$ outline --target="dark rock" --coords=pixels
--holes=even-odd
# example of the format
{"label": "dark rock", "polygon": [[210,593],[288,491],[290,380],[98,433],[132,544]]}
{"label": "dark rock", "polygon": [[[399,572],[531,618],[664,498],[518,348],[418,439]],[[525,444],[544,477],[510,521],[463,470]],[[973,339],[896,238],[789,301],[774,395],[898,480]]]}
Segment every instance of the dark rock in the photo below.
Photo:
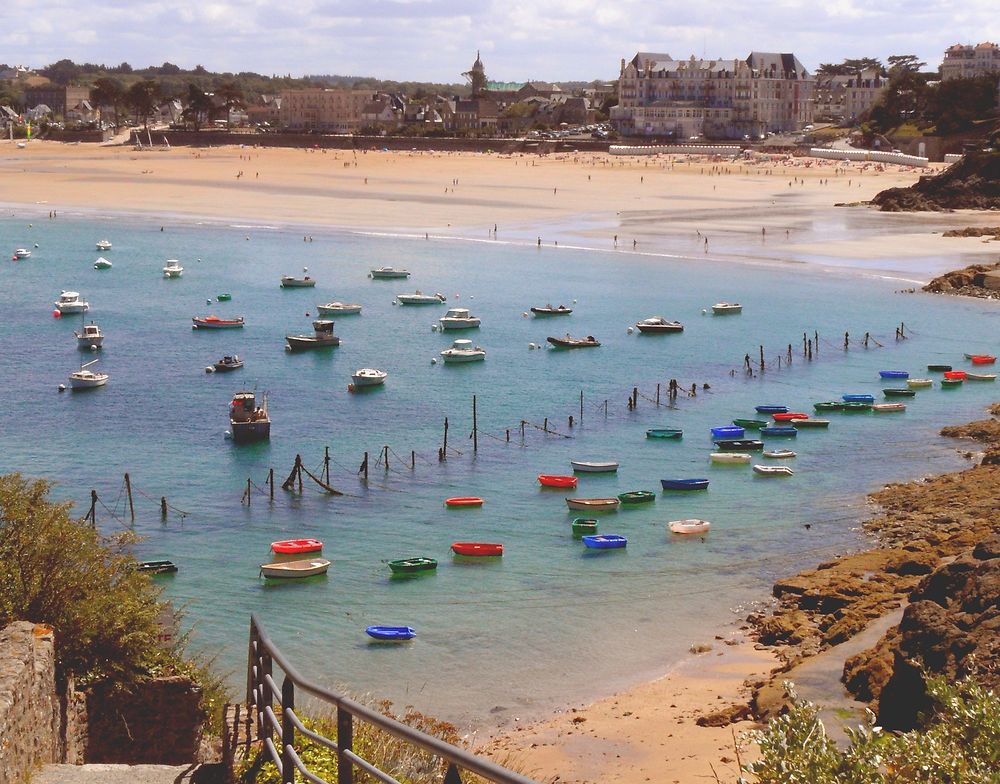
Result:
{"label": "dark rock", "polygon": [[963,159],[938,175],[921,177],[917,183],[908,188],[893,188],[880,192],[872,200],[882,211],[938,211],[960,209],[1000,209],[1000,153],[992,152],[968,153]]}
{"label": "dark rock", "polygon": [[724,727],[739,721],[747,719],[751,717],[751,711],[749,706],[745,704],[733,704],[724,709],[696,718],[696,725],[704,727]]}

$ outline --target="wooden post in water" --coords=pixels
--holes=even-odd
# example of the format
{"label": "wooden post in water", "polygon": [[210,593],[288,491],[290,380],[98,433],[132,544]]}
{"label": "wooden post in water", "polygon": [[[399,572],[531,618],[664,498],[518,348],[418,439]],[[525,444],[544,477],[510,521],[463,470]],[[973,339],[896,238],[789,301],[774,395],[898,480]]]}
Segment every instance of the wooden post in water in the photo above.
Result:
{"label": "wooden post in water", "polygon": [[368,479],[369,453],[365,450],[362,464],[360,469],[360,473],[363,473],[363,481],[367,484]]}
{"label": "wooden post in water", "polygon": [[760,344],[759,351],[759,362],[760,372],[764,372],[765,368],[764,351],[764,347]]}
{"label": "wooden post in water", "polygon": [[269,469],[268,480],[270,499],[272,502],[274,499],[274,471],[273,467]]}
{"label": "wooden post in water", "polygon": [[167,502],[165,496],[161,496],[160,502],[161,514],[161,519],[166,519],[168,511]]}
{"label": "wooden post in water", "polygon": [[845,351],[847,351],[849,347],[849,333],[845,330],[844,337],[844,343],[843,347]]}
{"label": "wooden post in water", "polygon": [[330,485],[330,466],[329,447],[325,445],[324,464],[324,479],[326,484]]}
{"label": "wooden post in water", "polygon": [[448,427],[448,419],[449,418],[445,417],[444,424],[444,431],[443,446],[441,452],[441,460],[445,460],[447,456]]}
{"label": "wooden post in water", "polygon": [[803,356],[807,358],[807,334],[805,331],[803,334]]}
{"label": "wooden post in water", "polygon": [[658,408],[660,405],[660,399],[661,385],[658,381],[656,388],[656,404]]}
{"label": "wooden post in water", "polygon": [[296,455],[295,467],[297,472],[298,482],[298,490],[300,494],[303,492],[302,467],[302,460],[300,454]]}
{"label": "wooden post in water", "polygon": [[506,429],[506,442],[509,443],[510,441],[510,430],[508,429]]}
{"label": "wooden post in water", "polygon": [[472,434],[474,455],[478,450],[477,414],[477,399],[476,395],[473,395],[472,405],[473,425]]}
{"label": "wooden post in water", "polygon": [[791,343],[788,344],[787,353],[786,364],[791,366],[792,360],[792,347]]}
{"label": "wooden post in water", "polygon": [[632,394],[632,408],[634,409],[637,407],[638,391],[637,387],[634,387]]}
{"label": "wooden post in water", "polygon": [[87,515],[84,519],[89,519],[93,528],[96,528],[96,505],[98,498],[96,491],[92,489],[91,494],[91,504],[90,509]]}
{"label": "wooden post in water", "polygon": [[415,450],[411,450],[411,470],[415,470]]}
{"label": "wooden post in water", "polygon": [[569,415],[568,418],[568,429],[572,429],[574,425],[574,419],[573,415]]}
{"label": "wooden post in water", "polygon": [[547,416],[544,420],[544,426],[543,428],[545,433],[548,433],[548,419]]}
{"label": "wooden post in water", "polygon": [[388,462],[389,456],[389,449],[388,445],[384,445],[382,452],[381,457],[384,462],[384,470],[387,474],[389,470]]}
{"label": "wooden post in water", "polygon": [[816,354],[818,355],[819,345],[818,329],[814,332],[814,342]]}
{"label": "wooden post in water", "polygon": [[130,513],[130,519],[134,524],[135,518],[132,491],[129,473],[127,471],[124,475],[124,480]]}
{"label": "wooden post in water", "polygon": [[605,417],[607,420],[608,414],[608,401],[607,398],[604,402],[604,411]]}
{"label": "wooden post in water", "polygon": [[251,490],[252,484],[251,479],[252,478],[248,477],[247,482],[245,493],[247,506],[249,507],[251,503]]}
{"label": "wooden post in water", "polygon": [[808,340],[808,351],[807,356],[809,361],[810,360],[811,361],[813,357],[813,354],[812,339]]}
{"label": "wooden post in water", "polygon": [[579,417],[579,421],[581,424],[583,420],[584,406],[584,394],[582,389],[580,392]]}

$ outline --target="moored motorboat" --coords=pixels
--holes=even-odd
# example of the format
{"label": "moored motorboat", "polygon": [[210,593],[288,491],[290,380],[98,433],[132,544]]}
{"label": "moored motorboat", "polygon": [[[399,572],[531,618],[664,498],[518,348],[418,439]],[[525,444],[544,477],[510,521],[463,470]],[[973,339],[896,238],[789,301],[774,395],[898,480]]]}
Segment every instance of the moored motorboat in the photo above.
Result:
{"label": "moored motorboat", "polygon": [[481,320],[477,317],[472,316],[469,310],[464,308],[452,308],[447,311],[445,315],[439,319],[440,326],[442,330],[460,330],[476,328],[480,327]]}
{"label": "moored motorboat", "polygon": [[89,370],[90,366],[100,361],[96,359],[81,365],[79,370],[69,374],[70,387],[74,390],[79,390],[88,389],[105,386],[109,379],[109,375],[105,373],[101,373]]}
{"label": "moored motorboat", "polygon": [[720,302],[712,305],[712,312],[716,315],[732,315],[742,313],[742,305],[738,303]]}
{"label": "moored motorboat", "polygon": [[459,339],[454,341],[451,347],[439,353],[445,364],[456,364],[482,361],[486,358],[486,354],[485,350],[478,346],[474,346],[471,340],[463,339]]}
{"label": "moored motorboat", "polygon": [[241,368],[245,365],[238,355],[227,355],[207,368],[206,371],[213,372],[230,372]]}
{"label": "moored motorboat", "polygon": [[627,547],[627,541],[626,537],[616,534],[596,534],[592,535],[585,535],[580,538],[587,548],[594,549],[619,549]]}
{"label": "moored motorboat", "polygon": [[799,429],[806,428],[828,428],[830,424],[830,420],[818,418],[811,418],[807,419],[794,419],[789,422],[789,424]]}
{"label": "moored motorboat", "polygon": [[771,437],[797,437],[797,428],[788,424],[787,426],[773,426],[761,428],[760,433],[762,436]]}
{"label": "moored motorboat", "polygon": [[250,443],[269,439],[271,421],[269,417],[267,394],[262,395],[261,405],[257,406],[256,393],[252,391],[241,391],[234,395],[229,407],[230,432],[235,443]]}
{"label": "moored motorboat", "polygon": [[694,491],[707,489],[709,484],[709,479],[705,478],[681,478],[679,479],[660,479],[661,485],[664,490]]}
{"label": "moored motorboat", "polygon": [[78,348],[83,349],[97,349],[101,348],[105,337],[99,326],[92,322],[88,325],[84,325],[79,333],[74,331]]}
{"label": "moored motorboat", "polygon": [[763,449],[763,441],[756,439],[721,439],[714,442],[720,451],[759,451]]}
{"label": "moored motorboat", "polygon": [[407,270],[401,269],[396,269],[392,267],[382,267],[370,270],[369,276],[373,279],[393,279],[408,278],[411,273]]}
{"label": "moored motorboat", "polygon": [[569,509],[583,510],[589,512],[610,511],[614,511],[619,507],[620,503],[619,498],[566,498],[565,500]]}
{"label": "moored motorboat", "polygon": [[686,519],[684,520],[677,520],[668,522],[667,526],[671,533],[682,535],[691,535],[708,533],[712,524],[708,521],[699,519]]}
{"label": "moored motorboat", "polygon": [[282,288],[310,288],[316,286],[316,280],[307,274],[300,277],[284,275],[280,278],[279,286]]}
{"label": "moored motorboat", "polygon": [[184,270],[178,259],[168,259],[162,270],[163,277],[169,279],[182,277]]}
{"label": "moored motorboat", "polygon": [[454,497],[446,499],[444,503],[450,508],[463,508],[480,507],[484,504],[484,499],[480,497],[470,497]]}
{"label": "moored motorboat", "polygon": [[136,572],[142,572],[153,575],[168,574],[176,573],[179,569],[172,561],[164,559],[139,561],[135,567]]}
{"label": "moored motorboat", "polygon": [[570,460],[574,472],[591,473],[603,473],[616,472],[620,464],[616,461],[576,461]]}
{"label": "moored motorboat", "polygon": [[285,339],[289,351],[298,351],[339,346],[341,342],[340,338],[333,334],[334,320],[319,319],[312,322],[314,335],[287,335]]}
{"label": "moored motorboat", "polygon": [[322,316],[339,316],[360,314],[362,310],[362,305],[337,302],[322,304],[317,304],[317,313]]}
{"label": "moored motorboat", "polygon": [[723,452],[713,452],[709,455],[711,463],[724,464],[744,464],[748,463],[752,460],[752,456],[748,453],[742,452]]}
{"label": "moored motorboat", "polygon": [[543,307],[531,307],[530,310],[536,316],[545,317],[550,316],[567,315],[573,312],[572,308],[568,308],[561,304],[557,307],[553,307],[550,303]]}
{"label": "moored motorboat", "polygon": [[111,261],[103,257],[99,257],[93,264],[93,268],[96,270],[102,270],[109,269],[113,267],[113,265]]}
{"label": "moored motorboat", "polygon": [[323,542],[313,538],[300,538],[302,539],[281,540],[272,542],[271,547],[272,551],[279,554],[304,554],[321,552],[323,548]]}
{"label": "moored motorboat", "polygon": [[884,396],[887,398],[914,397],[916,393],[914,389],[908,388],[886,388],[882,390]]}
{"label": "moored motorboat", "polygon": [[17,248],[13,253],[12,260],[21,260],[25,259],[30,258],[32,254],[31,250],[24,248]]}
{"label": "moored motorboat", "polygon": [[632,505],[646,503],[655,501],[657,495],[650,491],[640,490],[638,491],[631,491],[619,494],[617,497],[621,504],[626,505]]}
{"label": "moored motorboat", "polygon": [[797,457],[797,453],[791,450],[783,449],[778,449],[762,452],[762,457],[770,459],[788,459]]}
{"label": "moored motorboat", "polygon": [[745,434],[745,430],[742,426],[724,426],[711,428],[711,434],[713,438],[730,439],[741,439]]}
{"label": "moored motorboat", "polygon": [[680,439],[683,435],[683,430],[678,428],[653,428],[646,430],[646,437],[654,439]]}
{"label": "moored motorboat", "polygon": [[915,389],[933,387],[933,380],[924,378],[911,378],[906,381],[908,388]]}
{"label": "moored motorboat", "polygon": [[574,488],[578,485],[578,480],[576,476],[554,475],[543,475],[537,477],[539,482],[543,487],[562,488]]}
{"label": "moored motorboat", "polygon": [[244,318],[241,316],[225,319],[213,315],[201,317],[201,316],[192,317],[193,328],[198,329],[226,329],[243,328],[245,324]]}
{"label": "moored motorboat", "polygon": [[896,370],[883,370],[878,372],[881,379],[907,379],[909,375],[908,371]]}
{"label": "moored motorboat", "polygon": [[790,476],[794,474],[794,470],[787,466],[771,466],[759,464],[755,464],[753,467],[753,471],[759,475],[768,476]]}
{"label": "moored motorboat", "polygon": [[683,324],[677,321],[670,321],[661,316],[657,316],[638,321],[635,326],[641,334],[657,334],[682,332],[684,329]]}
{"label": "moored motorboat", "polygon": [[784,413],[789,410],[787,406],[781,405],[776,405],[766,404],[764,405],[759,405],[755,406],[755,410],[759,413],[765,414]]}
{"label": "moored motorboat", "polygon": [[217,301],[219,302],[232,301],[232,294],[228,293],[221,293],[216,296]]}
{"label": "moored motorboat", "polygon": [[568,334],[563,338],[549,336],[545,339],[556,348],[567,349],[572,349],[590,347],[598,347],[602,344],[597,339],[589,335],[584,338],[574,338]]}
{"label": "moored motorboat", "polygon": [[383,385],[387,378],[388,372],[373,368],[361,368],[352,375],[352,382],[349,387],[350,391],[356,391],[357,389],[374,387]]}
{"label": "moored motorboat", "polygon": [[428,571],[436,570],[438,563],[436,559],[422,556],[420,557],[413,557],[388,561],[387,564],[390,570],[394,574],[411,574]]}
{"label": "moored motorboat", "polygon": [[411,640],[416,636],[416,632],[412,627],[406,626],[397,626],[371,625],[366,628],[366,634],[375,640],[381,642],[403,642]]}
{"label": "moored motorboat", "polygon": [[89,310],[89,303],[81,299],[80,294],[74,291],[66,291],[62,291],[58,300],[54,303],[57,311],[61,315],[82,313]]}
{"label": "moored motorboat", "polygon": [[110,251],[112,248],[112,243],[105,239],[96,242],[96,250],[104,252],[105,251]]}
{"label": "moored motorboat", "polygon": [[455,542],[451,544],[451,549],[456,555],[476,557],[495,557],[502,556],[504,551],[504,545],[497,543],[471,542]]}
{"label": "moored motorboat", "polygon": [[437,293],[430,295],[423,294],[419,289],[411,294],[397,294],[396,299],[402,305],[423,305],[440,304],[447,301],[443,294]]}
{"label": "moored motorboat", "polygon": [[757,430],[770,424],[765,420],[738,418],[733,420],[733,424],[750,430]]}
{"label": "moored motorboat", "polygon": [[906,410],[906,404],[895,402],[897,403],[878,403],[872,405],[872,412],[879,413],[902,412]]}
{"label": "moored motorboat", "polygon": [[263,577],[271,579],[293,579],[310,577],[326,573],[331,563],[328,559],[317,557],[298,560],[274,562],[260,565],[260,573]]}

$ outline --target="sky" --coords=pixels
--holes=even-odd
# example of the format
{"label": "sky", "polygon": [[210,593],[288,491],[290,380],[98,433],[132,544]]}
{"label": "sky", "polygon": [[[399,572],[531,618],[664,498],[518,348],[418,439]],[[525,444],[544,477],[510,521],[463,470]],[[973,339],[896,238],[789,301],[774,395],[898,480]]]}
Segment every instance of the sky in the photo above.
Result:
{"label": "sky", "polygon": [[936,68],[947,45],[1000,39],[1000,14],[995,0],[826,0],[822,2],[721,0],[668,4],[649,0],[265,0],[0,0],[0,62],[40,67],[61,59],[142,67],[170,62],[188,69],[200,64],[212,71],[254,71],[265,74],[340,74],[415,81],[460,82],[480,49],[489,79],[499,81],[616,79],[621,61],[642,50],[669,54],[675,57],[744,58],[751,50],[793,52],[811,72],[821,63],[870,56],[883,60],[891,54],[914,54]]}

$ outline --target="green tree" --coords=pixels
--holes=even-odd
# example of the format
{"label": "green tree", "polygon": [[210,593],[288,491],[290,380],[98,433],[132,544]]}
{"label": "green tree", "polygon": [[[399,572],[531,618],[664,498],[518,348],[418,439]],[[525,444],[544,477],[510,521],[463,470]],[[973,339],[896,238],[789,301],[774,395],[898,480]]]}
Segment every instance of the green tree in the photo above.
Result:
{"label": "green tree", "polygon": [[918,72],[922,68],[926,66],[926,62],[920,61],[916,55],[908,54],[906,55],[892,55],[887,58],[890,77],[895,72]]}
{"label": "green tree", "polygon": [[132,84],[128,89],[125,95],[125,101],[133,112],[136,122],[140,121],[147,127],[149,117],[154,111],[161,97],[159,84],[152,80],[143,80]]}
{"label": "green tree", "polygon": [[986,75],[974,78],[962,78],[952,79],[939,83],[931,94],[930,105],[928,111],[938,133],[944,135],[967,130],[973,127],[975,121],[987,118],[996,107],[996,80],[994,76]]}
{"label": "green tree", "polygon": [[112,77],[101,77],[96,80],[90,91],[90,98],[92,103],[98,110],[103,124],[105,107],[111,107],[114,113],[114,124],[118,126],[118,110],[123,101],[125,92],[122,84],[119,80]]}
{"label": "green tree", "polygon": [[184,106],[182,117],[193,125],[195,131],[200,130],[201,125],[209,120],[214,108],[211,97],[195,84],[191,83],[188,87],[188,92],[183,102]]}
{"label": "green tree", "polygon": [[222,101],[222,105],[226,110],[227,129],[230,128],[230,115],[233,110],[245,108],[246,105],[243,91],[236,82],[230,81],[222,84],[215,92],[216,97]]}
{"label": "green tree", "polygon": [[72,60],[66,59],[62,59],[53,64],[39,70],[39,73],[47,78],[56,84],[64,86],[70,84],[80,76],[82,71]]}

